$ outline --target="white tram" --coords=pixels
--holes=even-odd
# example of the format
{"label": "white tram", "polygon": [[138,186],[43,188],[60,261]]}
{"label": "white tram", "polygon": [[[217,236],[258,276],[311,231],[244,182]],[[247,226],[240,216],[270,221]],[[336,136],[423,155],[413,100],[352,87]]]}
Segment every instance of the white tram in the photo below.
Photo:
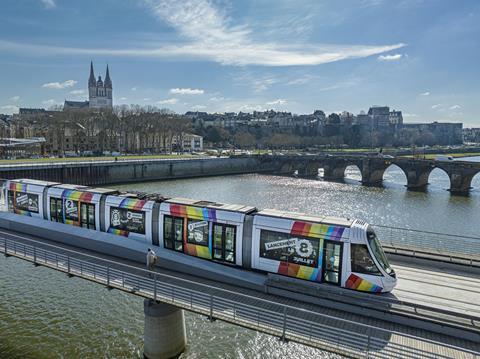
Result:
{"label": "white tram", "polygon": [[261,272],[274,273],[304,280],[334,285],[354,290],[376,293],[391,291],[396,286],[397,279],[372,228],[364,221],[307,215],[269,209],[259,211],[254,207],[178,198],[169,199],[156,195],[133,193],[123,193],[113,190],[24,179],[7,181],[3,188],[8,211],[19,214],[110,233],[140,241],[159,248],[178,252],[223,264]]}

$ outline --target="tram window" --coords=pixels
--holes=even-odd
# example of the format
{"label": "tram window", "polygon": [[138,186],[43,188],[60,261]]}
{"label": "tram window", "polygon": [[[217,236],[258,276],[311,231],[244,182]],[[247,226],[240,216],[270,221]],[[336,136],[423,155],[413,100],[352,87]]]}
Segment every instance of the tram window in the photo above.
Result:
{"label": "tram window", "polygon": [[187,242],[192,244],[199,245],[208,246],[209,226],[208,221],[199,220],[195,220],[189,219],[187,229]]}
{"label": "tram window", "polygon": [[366,245],[360,244],[351,244],[351,268],[352,272],[367,274],[375,275],[379,275],[381,274],[379,270],[373,260],[370,254]]}
{"label": "tram window", "polygon": [[164,216],[164,244],[165,248],[172,249],[179,251],[183,251],[183,219],[179,217]]}
{"label": "tram window", "polygon": [[295,237],[288,233],[276,232],[264,230],[261,230],[260,241],[260,257],[275,260],[288,262],[311,267],[318,267],[319,240],[314,238],[308,238],[295,236]]}

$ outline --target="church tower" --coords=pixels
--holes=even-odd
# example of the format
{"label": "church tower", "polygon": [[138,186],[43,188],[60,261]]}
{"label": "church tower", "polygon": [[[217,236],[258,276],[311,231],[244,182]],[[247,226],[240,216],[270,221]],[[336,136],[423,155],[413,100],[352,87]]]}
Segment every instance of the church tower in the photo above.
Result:
{"label": "church tower", "polygon": [[110,77],[108,65],[107,65],[105,81],[103,81],[100,75],[96,81],[93,66],[93,62],[91,62],[90,70],[90,74],[88,83],[89,93],[89,107],[97,109],[105,109],[103,108],[111,109],[113,106],[113,89],[112,82]]}

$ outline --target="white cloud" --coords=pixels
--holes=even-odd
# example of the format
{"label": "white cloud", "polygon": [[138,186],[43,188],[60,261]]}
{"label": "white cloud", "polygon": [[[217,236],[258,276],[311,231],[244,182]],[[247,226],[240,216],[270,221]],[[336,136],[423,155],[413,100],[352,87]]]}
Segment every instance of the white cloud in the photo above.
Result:
{"label": "white cloud", "polygon": [[200,110],[205,109],[208,107],[204,105],[195,105],[191,108],[195,110]]}
{"label": "white cloud", "polygon": [[128,99],[125,97],[120,97],[119,100],[121,101],[125,101]]}
{"label": "white cloud", "polygon": [[405,118],[414,118],[419,117],[419,115],[414,113],[402,113],[402,116]]}
{"label": "white cloud", "polygon": [[67,88],[72,87],[77,84],[77,81],[73,80],[66,80],[66,81],[59,83],[61,82],[56,82],[46,83],[42,85],[43,88],[56,89],[63,89]]}
{"label": "white cloud", "polygon": [[50,99],[42,101],[42,104],[47,106],[51,106],[55,104],[56,103],[54,99]]}
{"label": "white cloud", "polygon": [[401,59],[403,55],[401,54],[396,54],[392,55],[388,54],[386,55],[382,55],[378,56],[378,60],[383,61],[397,61]]}
{"label": "white cloud", "polygon": [[287,100],[283,99],[278,99],[268,102],[266,102],[266,105],[283,105],[287,103]]}
{"label": "white cloud", "polygon": [[448,108],[451,110],[456,110],[461,108],[461,106],[457,104],[458,105],[454,105]]}
{"label": "white cloud", "polygon": [[41,0],[41,1],[45,7],[46,8],[48,9],[56,7],[56,5],[55,0]]}
{"label": "white cloud", "polygon": [[174,98],[170,98],[168,99],[157,101],[157,104],[168,105],[172,105],[177,103],[178,101],[178,99]]}
{"label": "white cloud", "polygon": [[170,91],[171,94],[184,95],[199,95],[204,93],[204,90],[202,89],[181,88],[180,88],[174,88],[170,89]]}
{"label": "white cloud", "polygon": [[248,23],[241,26],[233,26],[229,17],[224,10],[217,8],[214,2],[207,0],[188,0],[180,1],[158,0],[141,0],[147,6],[150,13],[176,30],[182,38],[174,43],[160,44],[152,48],[119,48],[115,49],[95,48],[80,48],[49,46],[0,41],[0,50],[21,53],[27,56],[52,55],[57,56],[61,55],[66,56],[78,55],[111,57],[115,56],[126,57],[151,57],[160,58],[167,57],[204,59],[227,65],[297,66],[316,65],[348,59],[361,58],[380,54],[404,47],[403,43],[376,46],[356,45],[315,44],[285,41],[277,34],[278,38],[268,42],[258,40],[255,30]]}
{"label": "white cloud", "polygon": [[152,99],[148,98],[143,98],[143,101],[149,101]]}
{"label": "white cloud", "polygon": [[13,105],[3,105],[5,106],[1,106],[0,109],[1,110],[7,114],[11,114],[16,113],[20,110],[19,109],[17,106]]}
{"label": "white cloud", "polygon": [[211,97],[209,100],[213,102],[219,102],[225,100],[225,98],[223,97],[219,97],[213,96],[215,97]]}
{"label": "white cloud", "polygon": [[440,109],[442,105],[443,104],[435,104],[430,107],[433,109]]}
{"label": "white cloud", "polygon": [[239,110],[243,112],[258,111],[264,111],[265,109],[263,106],[259,105],[250,104],[247,104],[240,106]]}
{"label": "white cloud", "polygon": [[131,91],[136,91],[139,89],[137,87],[133,87],[132,86]]}
{"label": "white cloud", "polygon": [[421,93],[418,95],[423,96],[429,96],[431,93],[428,91]]}
{"label": "white cloud", "polygon": [[9,101],[16,102],[20,101],[20,96],[14,96],[10,98],[9,97]]}
{"label": "white cloud", "polygon": [[69,92],[69,94],[76,95],[83,95],[85,94],[85,90],[73,90]]}

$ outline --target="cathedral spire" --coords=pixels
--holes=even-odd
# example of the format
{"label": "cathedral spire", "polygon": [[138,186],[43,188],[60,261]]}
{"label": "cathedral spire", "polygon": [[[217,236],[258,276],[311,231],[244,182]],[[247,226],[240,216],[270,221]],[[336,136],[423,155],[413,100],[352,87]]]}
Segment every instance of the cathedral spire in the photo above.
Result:
{"label": "cathedral spire", "polygon": [[96,82],[94,72],[93,65],[93,61],[91,61],[90,71],[89,82],[89,86],[95,86],[96,84]]}
{"label": "cathedral spire", "polygon": [[110,88],[111,90],[112,86],[112,83],[110,77],[108,64],[107,63],[106,75],[104,84],[106,88]]}

